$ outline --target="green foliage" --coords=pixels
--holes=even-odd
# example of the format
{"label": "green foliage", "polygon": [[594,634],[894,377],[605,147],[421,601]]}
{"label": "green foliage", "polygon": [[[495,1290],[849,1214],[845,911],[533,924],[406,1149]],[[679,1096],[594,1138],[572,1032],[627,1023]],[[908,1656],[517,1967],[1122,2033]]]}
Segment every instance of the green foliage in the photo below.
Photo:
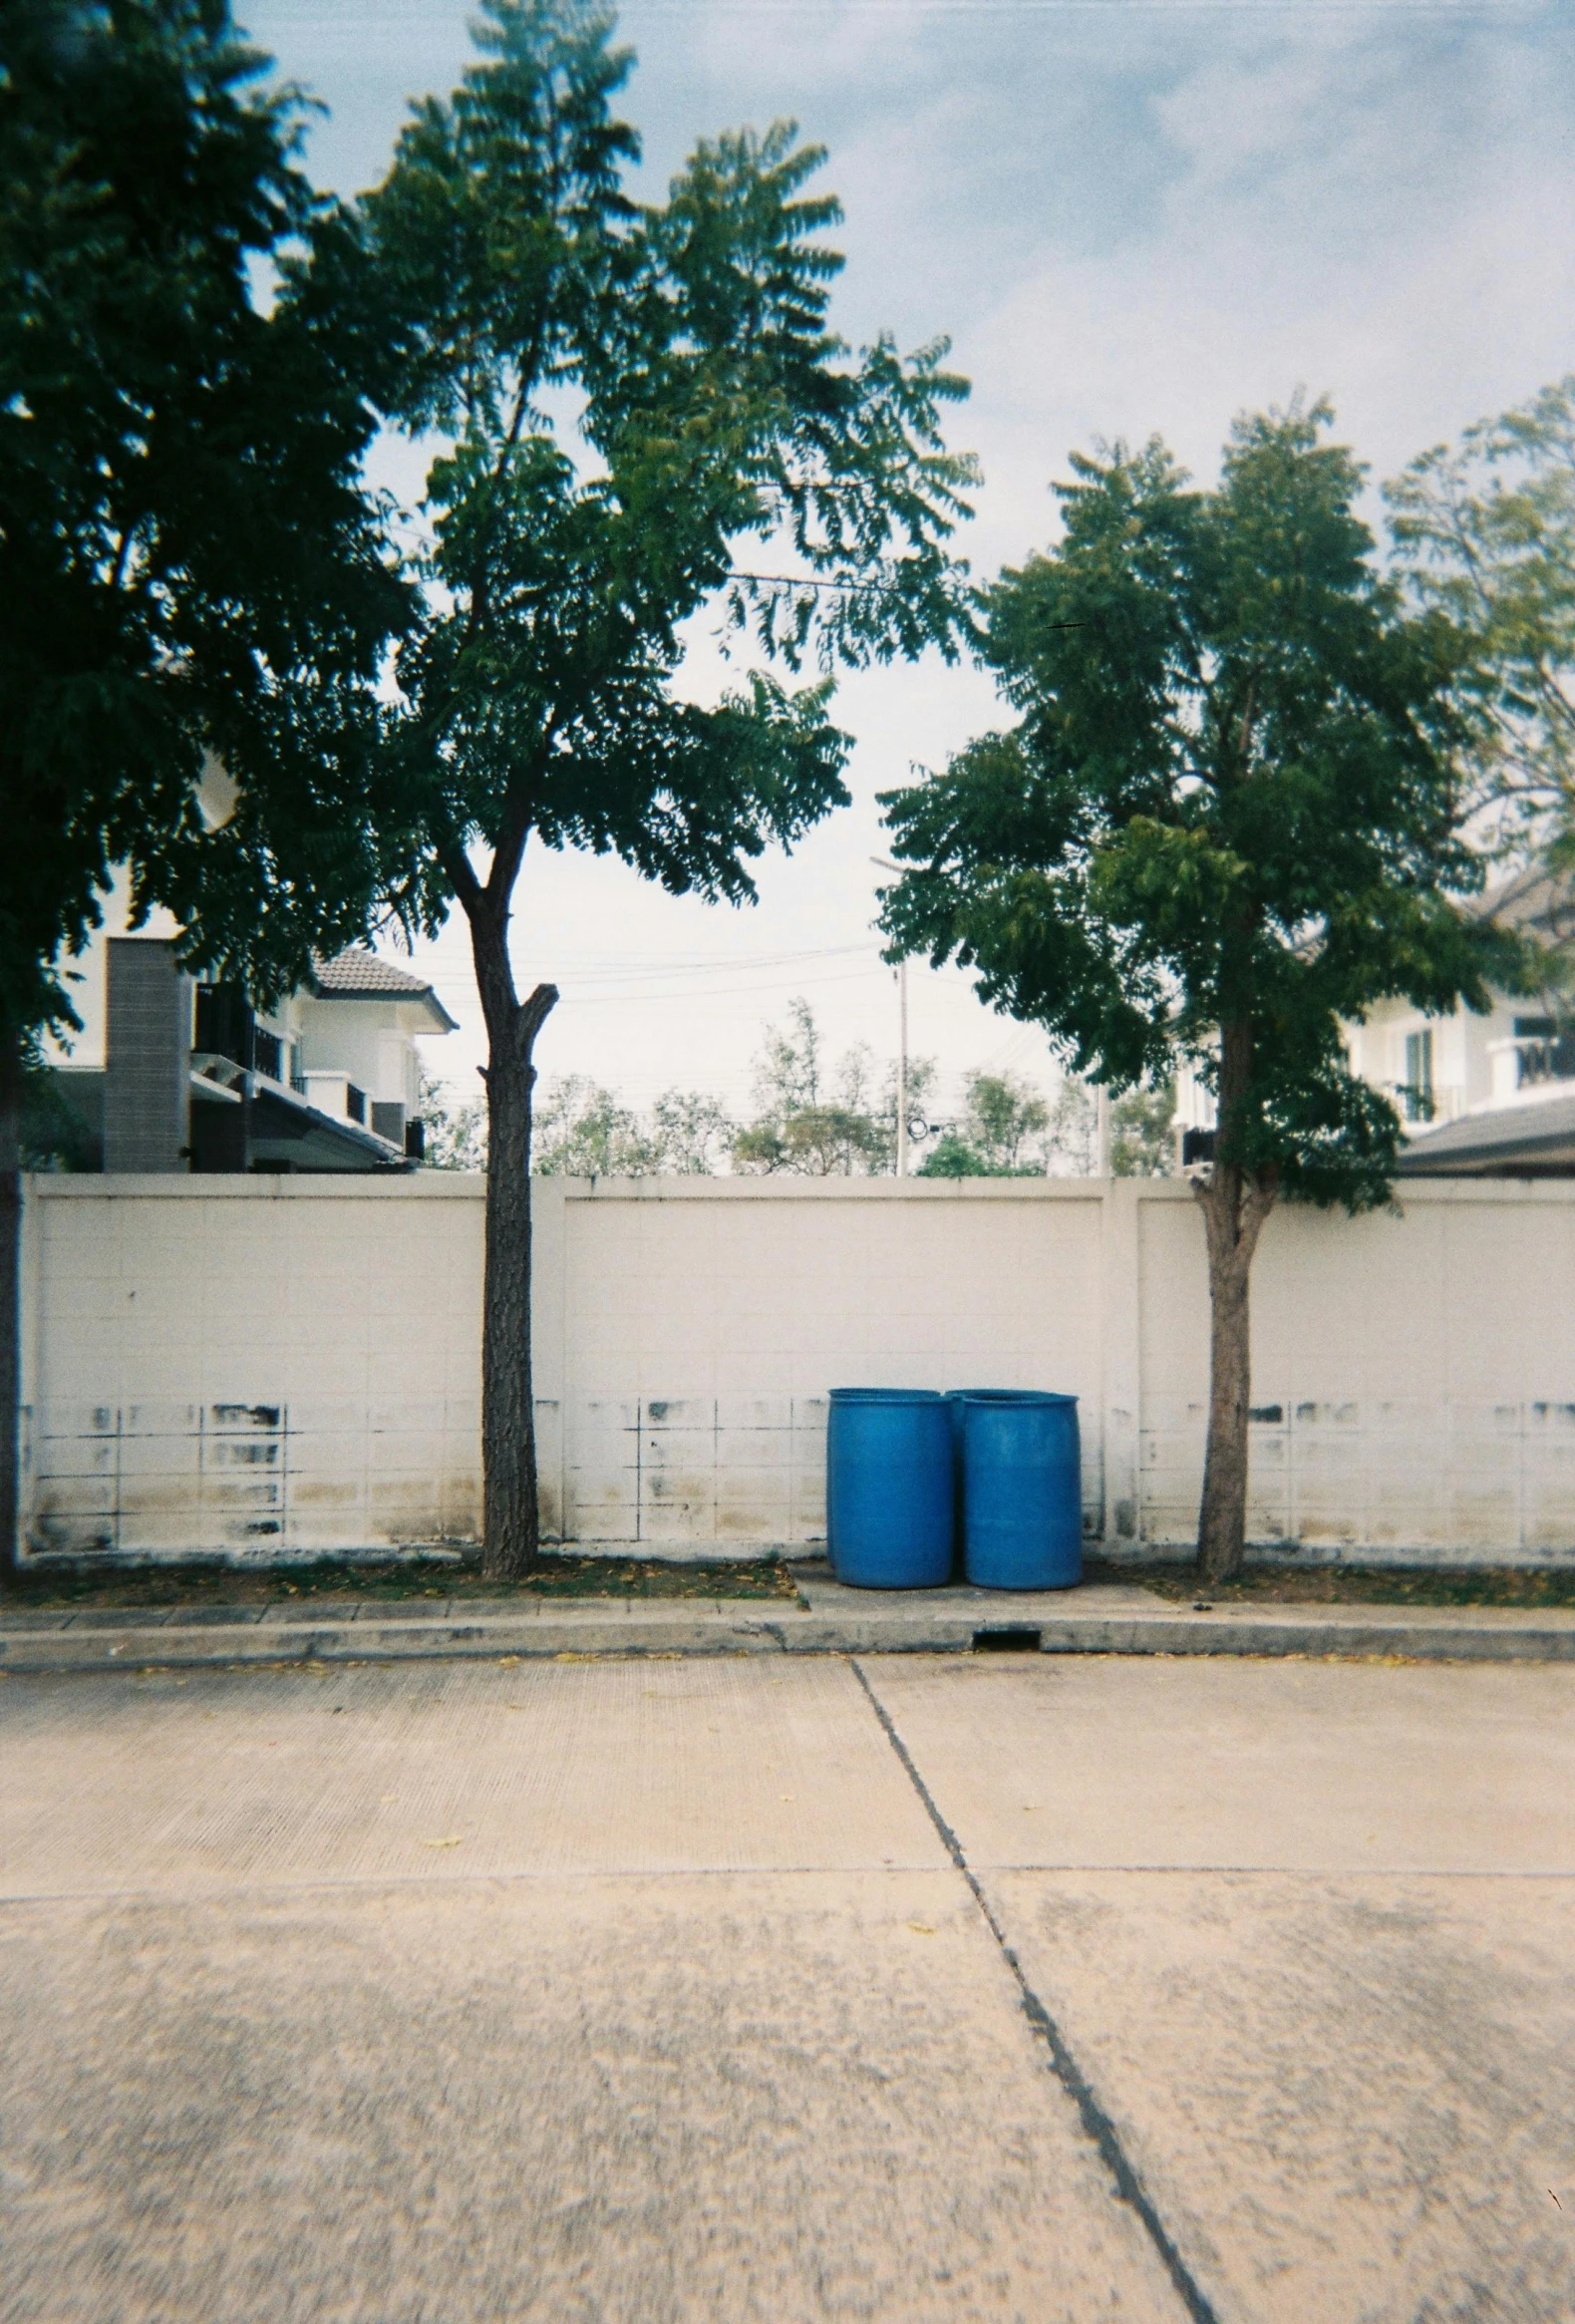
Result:
{"label": "green foliage", "polygon": [[23,1170],[77,1172],[102,1170],[103,1162],[102,1137],[73,1102],[68,1079],[47,1066],[34,1064],[23,1070],[18,1126],[19,1162]]}
{"label": "green foliage", "polygon": [[1140,1086],[1113,1100],[1110,1110],[1110,1172],[1116,1176],[1164,1176],[1173,1174],[1175,1163],[1174,1120],[1176,1092],[1173,1080],[1156,1089]]}
{"label": "green foliage", "polygon": [[652,1106],[651,1135],[662,1172],[679,1175],[714,1174],[726,1159],[737,1130],[723,1103],[703,1093],[672,1089],[659,1095]]}
{"label": "green foliage", "polygon": [[619,1103],[614,1094],[581,1076],[571,1075],[549,1082],[537,1106],[531,1168],[540,1175],[605,1176],[643,1176],[656,1173],[660,1160],[654,1142],[646,1136],[635,1115]]}
{"label": "green foliage", "polygon": [[702,1093],[669,1089],[655,1100],[648,1123],[622,1104],[616,1094],[579,1075],[549,1082],[537,1107],[531,1168],[541,1175],[626,1176],[712,1174],[731,1146],[736,1129],[720,1102]]}
{"label": "green foliage", "polygon": [[[756,1069],[757,1121],[737,1132],[731,1146],[735,1169],[756,1173],[787,1172],[809,1175],[862,1174],[894,1168],[896,1115],[895,1074],[890,1075],[885,1101],[877,1100],[872,1085],[874,1062],[865,1046],[854,1045],[837,1062],[832,1088],[826,1088],[820,1035],[810,1005],[799,996],[788,1004],[789,1027],[766,1027]],[[926,1060],[910,1066],[910,1106],[919,1103],[931,1070]]]}
{"label": "green foliage", "polygon": [[1046,1138],[1047,1162],[1051,1174],[1080,1176],[1096,1174],[1099,1167],[1098,1102],[1096,1092],[1087,1084],[1072,1077],[1064,1077],[1057,1091]]}
{"label": "green foliage", "polygon": [[755,1100],[761,1119],[779,1122],[795,1113],[819,1106],[821,1095],[821,1039],[811,1005],[800,996],[788,1001],[788,1027],[765,1026],[755,1068]]}
{"label": "green foliage", "polygon": [[1009,1174],[1021,1170],[1036,1173],[1043,1169],[1042,1158],[1033,1152],[1033,1142],[1042,1138],[1049,1126],[1049,1109],[1041,1093],[1014,1074],[991,1075],[980,1070],[967,1074],[965,1136],[993,1168]]}
{"label": "green foliage", "polygon": [[1462,696],[1474,729],[1475,799],[1494,837],[1510,848],[1552,845],[1567,860],[1575,858],[1575,378],[1574,374],[1544,389],[1528,405],[1466,430],[1457,448],[1438,446],[1414,463],[1386,495],[1401,561],[1418,601],[1442,614],[1472,645]]}
{"label": "green foliage", "polygon": [[921,1177],[932,1178],[1003,1175],[955,1130],[945,1130],[914,1174]]}
{"label": "green foliage", "polygon": [[486,1167],[487,1140],[484,1096],[479,1095],[470,1100],[455,1100],[446,1084],[422,1067],[420,1080],[419,1113],[425,1125],[425,1167],[480,1173]]}
{"label": "green foliage", "polygon": [[[827,286],[841,262],[819,239],[836,204],[801,191],[822,158],[785,127],[700,145],[663,205],[637,208],[623,188],[639,140],[612,110],[632,60],[611,44],[611,16],[582,0],[485,0],[475,36],[483,53],[451,99],[417,106],[388,176],[348,221],[328,219],[291,296],[380,319],[388,358],[382,407],[412,437],[440,439],[422,513],[422,619],[397,656],[402,712],[397,774],[382,796],[384,828],[407,865],[394,899],[409,921],[436,926],[456,894],[474,917],[479,892],[465,850],[476,841],[493,850],[492,894],[511,886],[526,837],[615,854],[670,889],[743,902],[755,894],[748,863],[773,842],[789,843],[845,796],[839,776],[848,741],[827,720],[827,689],[755,674],[708,708],[675,693],[684,623],[712,599],[788,663],[871,660],[934,642],[955,653],[969,626],[962,581],[943,548],[971,470],[940,447],[937,410],[964,391],[931,349],[904,364],[883,344],[855,359],[826,328]],[[774,542],[834,589],[788,588],[738,577],[733,545],[743,535]]]}
{"label": "green foliage", "polygon": [[[252,277],[325,214],[293,160],[301,101],[255,87],[266,61],[238,44],[223,0],[7,0],[0,100],[0,779],[8,827],[0,867],[0,1051],[25,1054],[38,1031],[76,1025],[57,959],[86,938],[112,863],[131,864],[137,903],[165,902],[190,926],[189,954],[243,971],[264,992],[305,971],[310,953],[361,933],[381,870],[363,797],[380,724],[372,684],[386,639],[404,622],[408,594],[384,566],[377,513],[362,494],[358,465],[376,424],[364,401],[359,346],[308,295],[259,308]],[[221,832],[205,829],[195,792],[206,754],[216,754],[238,788],[236,811]]]}
{"label": "green foliage", "polygon": [[1052,1117],[1042,1094],[1015,1074],[993,1075],[975,1069],[965,1077],[965,1116],[961,1125],[946,1128],[916,1174],[927,1176],[996,1175],[1042,1175],[1045,1168],[1044,1139]]}
{"label": "green foliage", "polygon": [[[584,1175],[712,1174],[726,1159],[736,1128],[721,1103],[703,1093],[671,1089],[659,1095],[645,1124],[612,1093],[582,1076],[568,1076],[548,1084],[537,1110],[532,1165],[537,1174]],[[487,1123],[483,1099],[456,1103],[443,1083],[423,1071],[420,1112],[426,1124],[426,1165],[468,1171],[484,1171],[487,1160]]]}
{"label": "green foliage", "polygon": [[1453,703],[1462,647],[1437,615],[1410,616],[1375,568],[1372,537],[1355,510],[1363,474],[1349,452],[1328,443],[1322,408],[1239,421],[1215,491],[1194,491],[1160,443],[1074,461],[1074,481],[1059,488],[1065,537],[987,591],[988,655],[1020,723],[968,746],[944,771],[882,800],[904,875],[883,901],[891,948],[975,967],[983,998],[1045,1029],[1074,1068],[1118,1089],[1166,1083],[1184,1056],[1221,1092],[1220,1162],[1267,1188],[1357,1208],[1386,1199],[1401,1130],[1391,1107],[1347,1070],[1339,1025],[1393,994],[1428,1010],[1487,1006],[1489,980],[1512,983],[1521,971],[1517,944],[1459,907],[1482,883],[1482,868],[1461,831],[1458,754],[1468,738]]}

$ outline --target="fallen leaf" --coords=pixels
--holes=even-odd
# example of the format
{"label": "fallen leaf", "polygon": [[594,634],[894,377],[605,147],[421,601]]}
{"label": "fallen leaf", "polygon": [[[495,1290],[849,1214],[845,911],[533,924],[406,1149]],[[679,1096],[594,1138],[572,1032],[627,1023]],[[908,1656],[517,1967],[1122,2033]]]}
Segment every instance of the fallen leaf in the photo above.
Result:
{"label": "fallen leaf", "polygon": [[497,1667],[511,1667],[517,1664],[521,1658],[517,1655],[510,1654],[496,1658]]}
{"label": "fallen leaf", "polygon": [[462,1843],[466,1835],[462,1834],[454,1834],[424,1839],[422,1843],[426,1848],[445,1849],[457,1846]]}
{"label": "fallen leaf", "polygon": [[937,1932],[932,1925],[916,1920],[909,1920],[907,1924],[908,1928],[915,1933],[926,1936],[933,1936]]}

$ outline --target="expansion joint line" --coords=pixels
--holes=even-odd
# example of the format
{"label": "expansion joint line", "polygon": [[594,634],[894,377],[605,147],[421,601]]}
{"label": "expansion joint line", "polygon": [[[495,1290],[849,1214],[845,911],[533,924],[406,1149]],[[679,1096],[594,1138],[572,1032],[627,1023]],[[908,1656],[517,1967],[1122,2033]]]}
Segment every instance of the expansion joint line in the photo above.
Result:
{"label": "expansion joint line", "polygon": [[1131,2206],[1142,2223],[1193,2324],[1219,2324],[1215,2309],[1198,2285],[1124,2150],[1116,2130],[1049,2010],[1029,1982],[986,1891],[968,1861],[958,1837],[941,1813],[894,1724],[855,1656],[849,1664],[957,1871],[961,1874],[1016,1983],[1026,2017],[1045,2044],[1053,2073],[1076,2105],[1085,2132],[1099,2151],[1119,2198]]}

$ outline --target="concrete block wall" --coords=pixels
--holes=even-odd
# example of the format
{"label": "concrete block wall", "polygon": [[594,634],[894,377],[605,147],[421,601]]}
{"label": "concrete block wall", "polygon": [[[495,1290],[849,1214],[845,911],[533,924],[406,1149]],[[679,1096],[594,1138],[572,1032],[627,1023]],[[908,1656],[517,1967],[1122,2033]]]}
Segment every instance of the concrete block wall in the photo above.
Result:
{"label": "concrete block wall", "polygon": [[828,1180],[792,1184],[695,1178],[543,1188],[562,1270],[563,1344],[539,1349],[538,1389],[559,1383],[563,1423],[557,1503],[568,1536],[724,1546],[823,1538],[825,1398],[831,1385],[1033,1385],[1052,1379],[1085,1399],[1085,1491],[1093,1523],[1102,1522],[1101,1285],[1102,1201],[1093,1187],[1004,1180],[965,1197],[932,1183]]}
{"label": "concrete block wall", "polygon": [[[823,1536],[825,1395],[833,1384],[1053,1386],[1080,1396],[1086,1532],[1119,1551],[1159,1550],[1192,1539],[1201,1470],[1209,1330],[1201,1223],[1185,1185],[1129,1181],[698,1180],[537,1182],[535,1355],[543,1522],[549,1535],[704,1556]],[[276,1556],[474,1537],[479,1513],[480,1180],[435,1172],[389,1180],[352,1177],[32,1179],[25,1214],[25,1540],[32,1554]],[[1575,1558],[1575,1186],[1443,1182],[1406,1188],[1403,1211],[1360,1221],[1286,1208],[1270,1218],[1255,1270],[1251,1534],[1261,1545],[1294,1557]]]}
{"label": "concrete block wall", "polygon": [[214,1552],[265,1557],[474,1533],[479,1511],[479,1205],[472,1187],[434,1175],[398,1180],[391,1206],[378,1180],[286,1177],[41,1178],[29,1182],[24,1234],[24,1454],[29,1545],[34,1549],[135,1556]]}
{"label": "concrete block wall", "polygon": [[[1442,1182],[1405,1187],[1403,1211],[1353,1219],[1286,1206],[1270,1215],[1254,1270],[1250,1530],[1255,1541],[1332,1554],[1547,1557],[1575,1553],[1575,1193],[1556,1183]],[[1194,1539],[1207,1392],[1206,1265],[1197,1223],[1173,1200],[1144,1202],[1140,1214],[1140,1269],[1143,1539],[1158,1545]]]}

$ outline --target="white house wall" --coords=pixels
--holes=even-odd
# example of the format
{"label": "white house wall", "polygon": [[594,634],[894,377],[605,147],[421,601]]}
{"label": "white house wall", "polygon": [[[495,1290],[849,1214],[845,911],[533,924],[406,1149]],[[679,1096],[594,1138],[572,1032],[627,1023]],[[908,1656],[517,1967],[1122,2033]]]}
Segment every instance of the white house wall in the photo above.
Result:
{"label": "white house wall", "polygon": [[[1187,1187],[1157,1182],[696,1180],[537,1182],[535,1355],[544,1522],[550,1534],[700,1556],[823,1535],[825,1393],[837,1384],[1057,1387],[1080,1397],[1086,1530],[1117,1550],[1159,1549],[1193,1537],[1208,1374],[1202,1227]],[[434,1171],[401,1178],[40,1178],[29,1181],[25,1225],[25,1540],[32,1553],[296,1555],[474,1537],[479,1511],[480,1181]],[[1486,1183],[1407,1188],[1404,1212],[1360,1220],[1284,1208],[1268,1222],[1255,1271],[1251,1528],[1255,1541],[1301,1557],[1575,1558],[1575,1186]]]}
{"label": "white house wall", "polygon": [[384,998],[326,999],[302,996],[298,1003],[301,1026],[301,1070],[343,1072],[372,1101],[403,1103],[412,1114],[416,1111],[418,1062],[413,1030],[406,1030],[399,1021],[405,1013],[404,1004]]}

